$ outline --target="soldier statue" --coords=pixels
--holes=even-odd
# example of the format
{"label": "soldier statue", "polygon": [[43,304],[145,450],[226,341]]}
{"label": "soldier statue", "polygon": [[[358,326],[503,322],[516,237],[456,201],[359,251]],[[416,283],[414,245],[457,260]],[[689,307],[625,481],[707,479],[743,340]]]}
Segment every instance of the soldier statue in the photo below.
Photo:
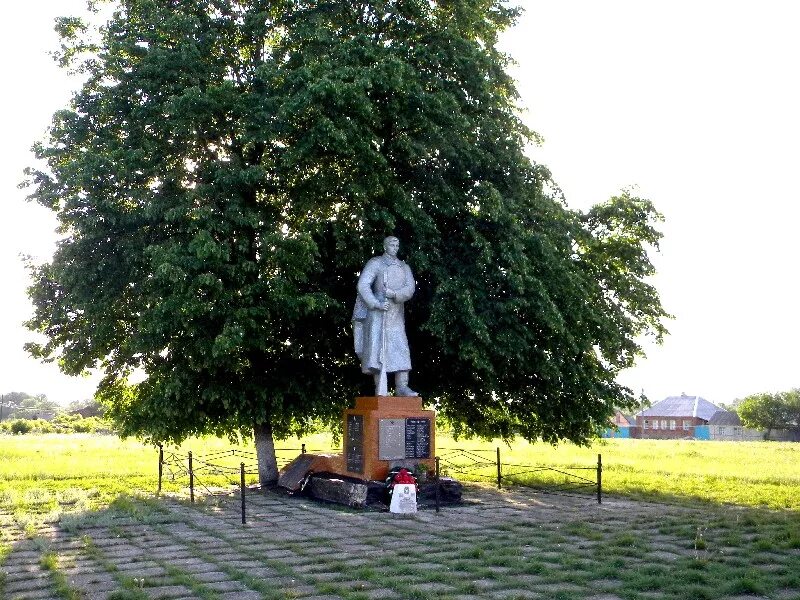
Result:
{"label": "soldier statue", "polygon": [[384,239],[384,254],[370,259],[364,267],[357,284],[357,296],[353,317],[355,351],[361,362],[362,371],[374,377],[376,396],[387,396],[387,373],[395,373],[395,396],[418,396],[408,385],[409,373],[411,369],[410,353],[405,329],[404,303],[414,295],[415,283],[409,266],[397,257],[400,244],[398,238],[391,236]]}

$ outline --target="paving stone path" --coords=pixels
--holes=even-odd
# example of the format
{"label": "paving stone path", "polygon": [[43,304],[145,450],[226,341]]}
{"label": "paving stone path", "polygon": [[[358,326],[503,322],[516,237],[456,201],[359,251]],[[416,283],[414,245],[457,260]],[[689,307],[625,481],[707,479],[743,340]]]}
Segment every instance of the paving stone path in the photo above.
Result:
{"label": "paving stone path", "polygon": [[[623,573],[629,574],[643,565],[660,565],[698,559],[706,551],[680,535],[654,532],[653,521],[669,516],[691,524],[704,522],[703,510],[609,498],[600,506],[590,499],[471,488],[466,494],[473,502],[461,506],[422,511],[412,517],[376,512],[356,512],[307,500],[254,492],[248,495],[248,524],[240,524],[239,497],[234,494],[214,504],[191,504],[171,498],[148,502],[138,515],[135,506],[126,516],[111,512],[78,524],[46,527],[32,537],[6,523],[6,536],[13,548],[0,569],[0,595],[5,600],[56,600],[69,597],[93,600],[185,599],[224,600],[268,600],[286,598],[309,600],[368,600],[390,598],[574,599],[609,600],[663,597],[657,589],[632,593],[623,588]],[[776,554],[753,568],[800,567],[798,554]],[[800,589],[780,589],[767,596],[745,595],[747,599],[800,600]],[[649,531],[647,545],[636,540]],[[608,548],[620,550],[616,556],[607,557]],[[617,545],[602,545],[611,538]],[[724,556],[724,547],[714,551]]]}

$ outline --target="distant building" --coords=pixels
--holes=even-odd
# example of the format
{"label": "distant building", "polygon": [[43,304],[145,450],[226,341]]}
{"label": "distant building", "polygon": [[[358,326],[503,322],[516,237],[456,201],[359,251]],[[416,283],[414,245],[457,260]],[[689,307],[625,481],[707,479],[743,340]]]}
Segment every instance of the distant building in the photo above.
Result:
{"label": "distant building", "polygon": [[632,430],[635,430],[636,426],[636,419],[634,415],[623,413],[620,411],[616,411],[614,416],[611,421],[615,427],[610,427],[604,432],[603,437],[612,438],[627,438],[632,437]]}
{"label": "distant building", "polygon": [[[616,411],[610,421],[613,426],[607,428],[602,435],[606,438],[677,439],[715,440],[720,441],[757,441],[765,439],[765,431],[745,428],[736,412],[724,410],[701,397],[682,394],[678,396],[670,396],[648,408],[632,415]],[[781,429],[771,429],[768,439],[774,441],[800,441],[800,433]]]}
{"label": "distant building", "polygon": [[701,397],[682,394],[678,396],[670,396],[637,414],[636,419],[638,437],[645,439],[710,439],[709,422],[714,415],[722,409]]}
{"label": "distant building", "polygon": [[83,408],[71,411],[69,414],[74,415],[79,415],[84,418],[95,417],[102,417],[103,413],[99,405],[95,404],[91,404]]}
{"label": "distant building", "polygon": [[757,430],[743,427],[740,417],[735,412],[724,410],[720,410],[712,416],[709,422],[710,439],[724,441],[757,441],[763,439],[763,432]]}

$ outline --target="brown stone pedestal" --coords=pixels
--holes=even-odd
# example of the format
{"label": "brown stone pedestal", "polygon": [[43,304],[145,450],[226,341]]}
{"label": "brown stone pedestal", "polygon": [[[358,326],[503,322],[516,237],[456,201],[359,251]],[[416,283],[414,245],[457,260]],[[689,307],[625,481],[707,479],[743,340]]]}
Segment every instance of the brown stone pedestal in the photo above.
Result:
{"label": "brown stone pedestal", "polygon": [[413,469],[419,464],[425,464],[432,473],[435,468],[435,411],[423,410],[421,397],[403,397],[381,396],[356,398],[355,407],[344,412],[344,475],[367,480],[384,480],[392,466],[401,466]]}

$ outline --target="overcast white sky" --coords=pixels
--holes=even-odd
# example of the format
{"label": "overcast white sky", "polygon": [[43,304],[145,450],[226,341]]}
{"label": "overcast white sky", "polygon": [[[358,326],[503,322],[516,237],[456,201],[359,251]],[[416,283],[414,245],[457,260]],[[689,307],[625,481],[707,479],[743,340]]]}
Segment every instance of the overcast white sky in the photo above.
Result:
{"label": "overcast white sky", "polygon": [[[648,357],[620,379],[655,400],[682,392],[701,395],[713,402],[728,402],[751,393],[800,386],[797,346],[800,334],[797,303],[800,205],[797,179],[800,162],[800,79],[798,75],[800,4],[792,1],[682,0],[658,1],[522,0],[527,12],[517,27],[503,38],[503,45],[519,62],[515,70],[528,124],[546,138],[543,147],[531,149],[531,157],[548,165],[574,208],[586,208],[629,186],[638,185],[638,194],[651,199],[666,218],[661,253],[653,257],[660,274],[654,279],[667,310],[675,316],[663,347],[648,347]],[[7,5],[0,27],[0,59],[5,82],[0,100],[3,140],[0,159],[0,392],[44,393],[62,403],[91,396],[95,381],[62,377],[53,365],[43,365],[26,356],[21,345],[32,336],[20,324],[31,314],[20,253],[46,258],[53,249],[55,221],[45,210],[24,201],[25,192],[17,189],[24,167],[33,163],[28,147],[43,134],[53,112],[65,105],[76,83],[60,73],[46,53],[58,45],[52,26],[55,16],[81,13],[83,0],[35,0]]]}

